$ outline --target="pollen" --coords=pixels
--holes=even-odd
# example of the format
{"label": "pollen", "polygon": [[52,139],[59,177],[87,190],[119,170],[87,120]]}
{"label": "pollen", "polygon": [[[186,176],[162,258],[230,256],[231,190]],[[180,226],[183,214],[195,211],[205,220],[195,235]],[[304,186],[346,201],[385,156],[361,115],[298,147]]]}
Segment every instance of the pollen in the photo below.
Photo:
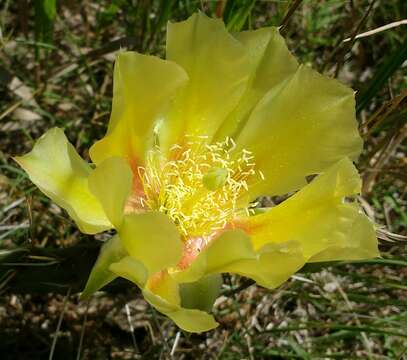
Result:
{"label": "pollen", "polygon": [[167,156],[163,155],[158,147],[148,152],[145,166],[137,168],[143,189],[144,195],[141,200],[145,208],[162,212],[168,215],[179,229],[185,241],[192,238],[210,239],[212,235],[225,228],[232,218],[239,212],[251,212],[257,204],[251,204],[242,209],[239,201],[248,190],[250,184],[259,179],[263,179],[265,175],[255,169],[255,160],[253,154],[246,150],[236,152],[236,145],[231,138],[227,138],[222,142],[208,144],[202,141],[204,139],[188,137],[186,142],[182,146],[177,144],[172,146]]}

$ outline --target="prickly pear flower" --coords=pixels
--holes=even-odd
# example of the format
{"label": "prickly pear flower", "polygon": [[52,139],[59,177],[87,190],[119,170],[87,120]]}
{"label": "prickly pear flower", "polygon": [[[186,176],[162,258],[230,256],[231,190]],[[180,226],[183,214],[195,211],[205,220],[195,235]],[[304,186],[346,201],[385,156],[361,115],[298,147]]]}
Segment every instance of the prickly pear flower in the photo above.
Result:
{"label": "prickly pear flower", "polygon": [[[354,200],[361,187],[360,178],[352,162],[361,151],[362,141],[357,131],[353,90],[296,62],[275,27],[229,34],[220,20],[211,19],[199,12],[185,21],[168,25],[166,60],[133,52],[120,52],[115,63],[112,112],[106,136],[94,144],[89,151],[94,167],[82,160],[59,128],[51,129],[39,139],[30,153],[16,159],[36,185],[71,216],[83,233],[93,234],[114,228],[117,233],[103,247],[82,296],[87,297],[117,277],[126,278],[139,286],[146,300],[159,311],[167,315],[181,328],[193,332],[202,332],[215,327],[218,323],[208,313],[218,292],[221,273],[234,273],[254,279],[258,284],[267,288],[276,288],[308,262],[363,259],[378,256],[377,241],[373,226]],[[256,200],[259,196],[293,194],[277,206],[262,209]],[[317,175],[310,183],[306,181],[309,175]]]}

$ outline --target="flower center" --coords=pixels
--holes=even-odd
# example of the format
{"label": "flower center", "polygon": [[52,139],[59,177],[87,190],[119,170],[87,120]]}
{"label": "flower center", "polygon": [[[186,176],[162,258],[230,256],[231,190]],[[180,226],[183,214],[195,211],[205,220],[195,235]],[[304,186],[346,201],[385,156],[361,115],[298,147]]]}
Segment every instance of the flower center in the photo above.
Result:
{"label": "flower center", "polygon": [[163,212],[169,216],[177,226],[186,241],[192,238],[209,239],[220,230],[225,228],[227,224],[237,212],[243,211],[250,212],[256,204],[251,204],[242,209],[239,205],[239,201],[247,190],[252,178],[259,176],[263,179],[263,174],[255,169],[254,156],[248,151],[244,150],[237,152],[235,144],[231,138],[227,138],[222,142],[207,144],[200,139],[188,137],[188,141],[185,146],[173,145],[166,159],[157,147],[148,153],[145,166],[137,169],[145,195],[140,200],[144,208]]}

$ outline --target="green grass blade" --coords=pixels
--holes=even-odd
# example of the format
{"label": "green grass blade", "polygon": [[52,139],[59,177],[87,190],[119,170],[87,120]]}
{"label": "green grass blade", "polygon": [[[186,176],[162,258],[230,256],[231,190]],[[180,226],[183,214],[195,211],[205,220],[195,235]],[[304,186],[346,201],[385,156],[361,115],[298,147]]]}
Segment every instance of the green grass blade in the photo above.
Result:
{"label": "green grass blade", "polygon": [[356,108],[357,112],[359,112],[365,108],[372,99],[379,92],[396,70],[400,68],[403,63],[407,58],[407,41],[406,39],[397,50],[392,54],[386,60],[379,68],[367,87],[364,91],[360,92],[356,98],[357,103]]}

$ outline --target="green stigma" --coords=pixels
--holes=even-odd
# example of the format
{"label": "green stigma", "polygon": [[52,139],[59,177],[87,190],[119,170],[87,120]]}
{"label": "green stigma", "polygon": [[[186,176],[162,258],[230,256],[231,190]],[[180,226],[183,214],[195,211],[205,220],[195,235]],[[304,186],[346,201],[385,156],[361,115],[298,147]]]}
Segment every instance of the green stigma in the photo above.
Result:
{"label": "green stigma", "polygon": [[215,191],[219,189],[223,186],[225,185],[228,175],[228,170],[224,168],[214,167],[213,167],[203,176],[202,181],[205,188],[211,191]]}

